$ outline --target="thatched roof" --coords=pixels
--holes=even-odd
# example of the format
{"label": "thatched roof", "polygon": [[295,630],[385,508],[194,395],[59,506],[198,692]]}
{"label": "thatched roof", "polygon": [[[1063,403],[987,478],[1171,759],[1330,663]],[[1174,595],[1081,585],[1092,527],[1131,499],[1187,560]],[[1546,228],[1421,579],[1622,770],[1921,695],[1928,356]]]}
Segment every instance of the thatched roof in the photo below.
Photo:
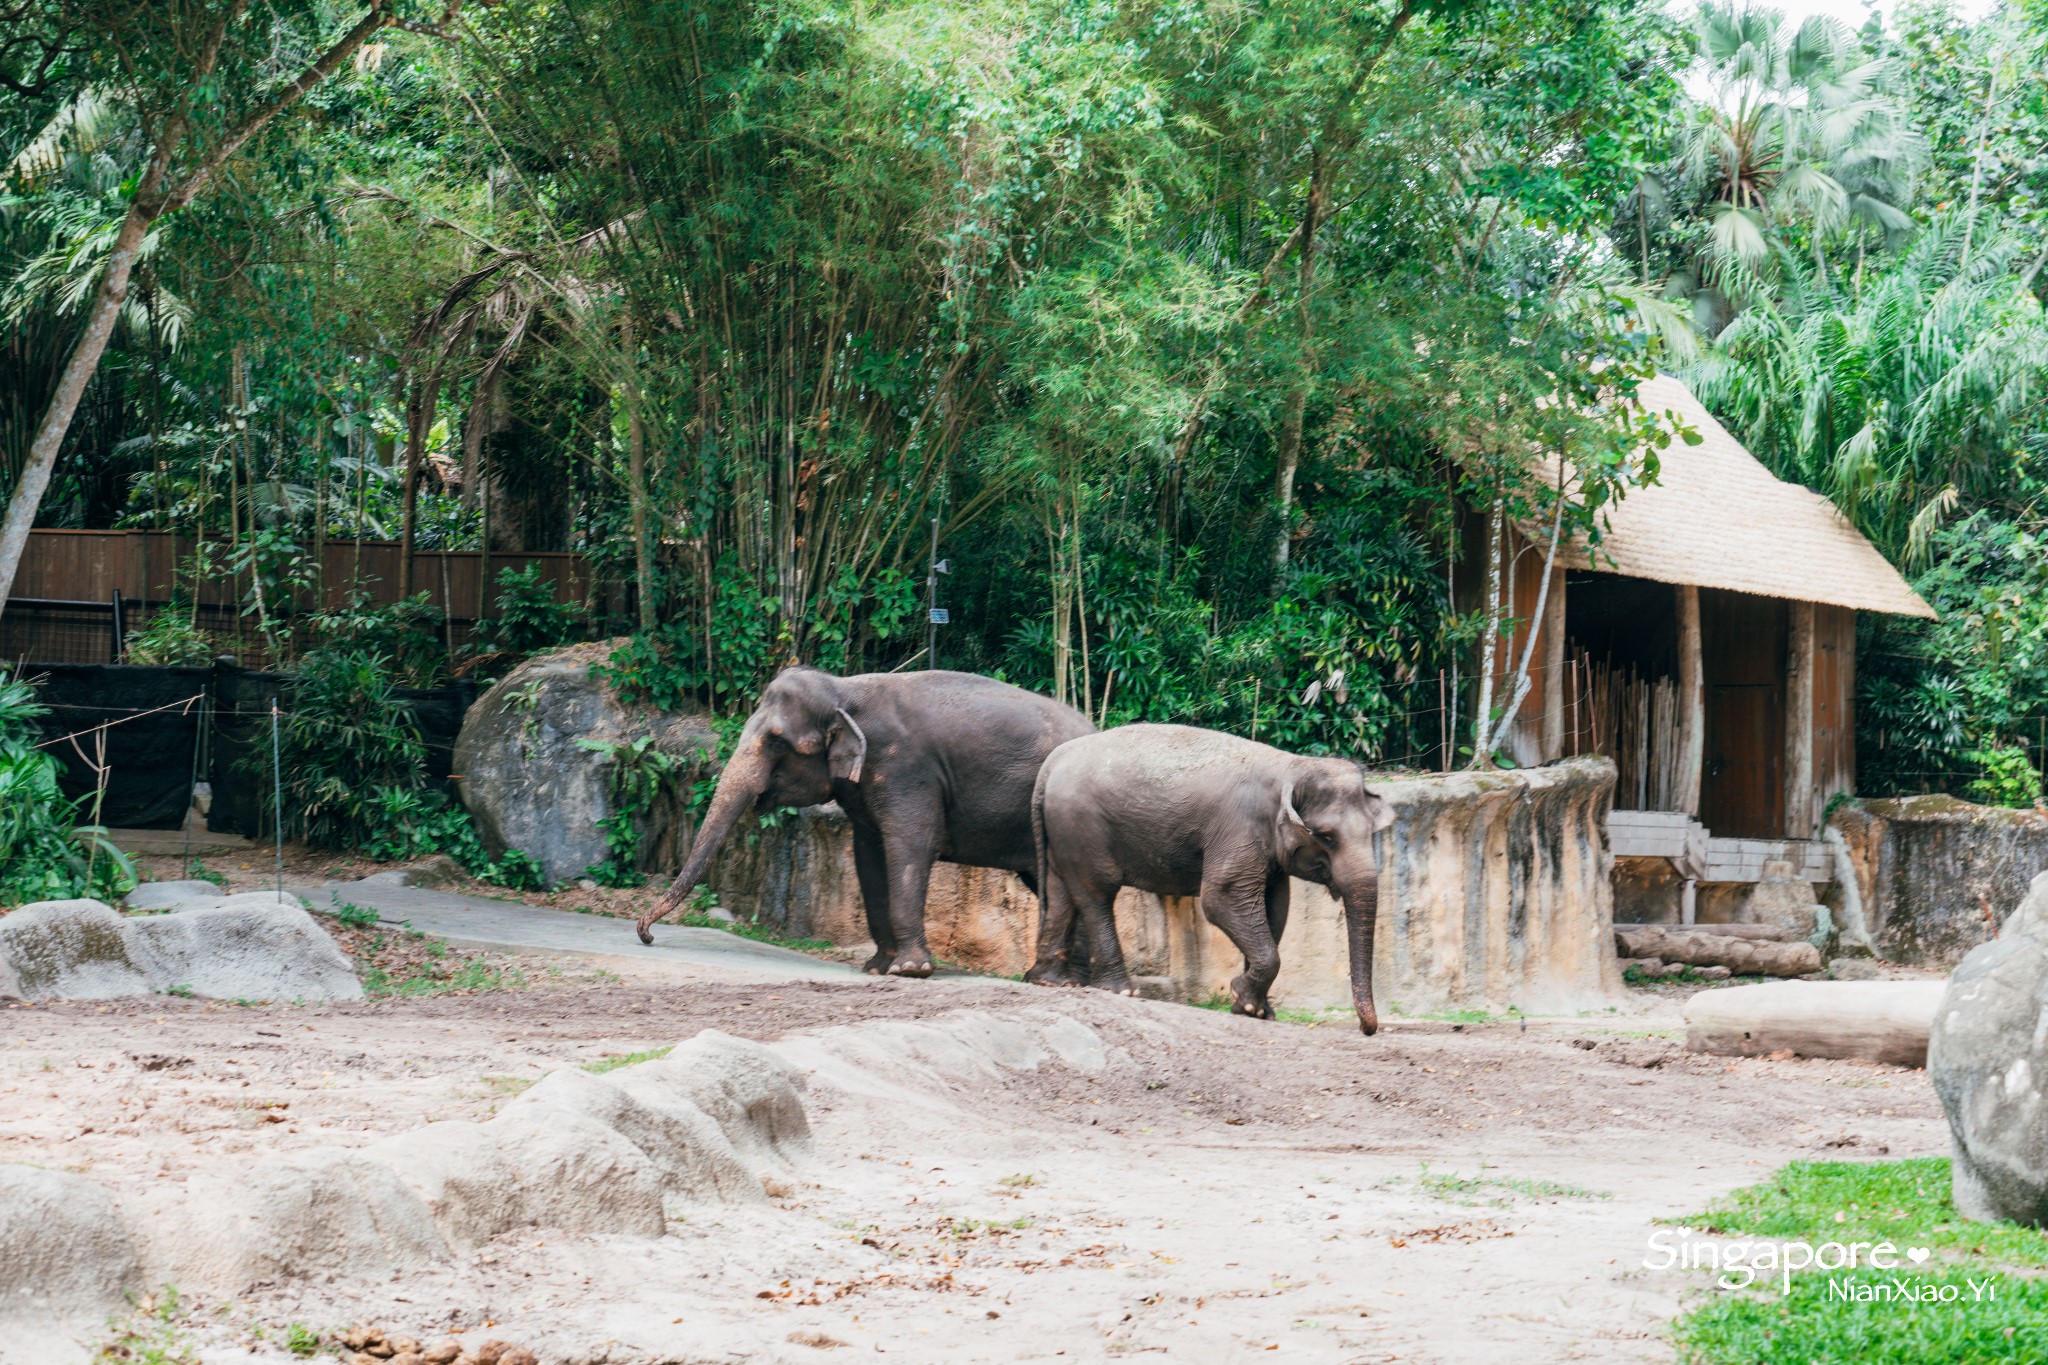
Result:
{"label": "thatched roof", "polygon": [[1607,528],[1589,566],[1632,577],[1911,616],[1936,615],[1867,539],[1821,494],[1777,479],[1737,442],[1680,380],[1661,374],[1640,386],[1639,399],[1651,413],[1674,412],[1704,439],[1696,447],[1675,439],[1661,452],[1661,474],[1656,484],[1632,491],[1606,511]]}

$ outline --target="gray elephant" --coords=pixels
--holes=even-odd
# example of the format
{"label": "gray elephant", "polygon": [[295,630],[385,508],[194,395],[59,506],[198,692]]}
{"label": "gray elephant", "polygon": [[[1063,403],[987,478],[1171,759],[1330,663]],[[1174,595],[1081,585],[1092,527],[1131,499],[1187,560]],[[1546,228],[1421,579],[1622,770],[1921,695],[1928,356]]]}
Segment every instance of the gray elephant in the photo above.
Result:
{"label": "gray elephant", "polygon": [[1042,914],[1037,959],[1026,980],[1066,985],[1075,975],[1064,959],[1069,926],[1079,912],[1099,987],[1130,993],[1112,913],[1122,885],[1165,895],[1200,895],[1203,912],[1245,956],[1245,971],[1231,982],[1235,1013],[1270,1019],[1268,991],[1280,968],[1277,947],[1288,917],[1290,876],[1321,884],[1341,898],[1347,916],[1353,1003],[1365,1035],[1378,1029],[1371,982],[1378,876],[1372,836],[1392,822],[1390,807],[1366,787],[1362,767],[1347,759],[1302,757],[1225,733],[1176,725],[1134,725],[1070,740],[1053,751],[1040,771],[1032,800],[1039,845]]}
{"label": "gray elephant", "polygon": [[650,924],[675,911],[702,880],[713,857],[744,812],[838,802],[852,826],[857,876],[876,953],[866,966],[869,972],[921,977],[933,970],[923,925],[930,865],[939,860],[1016,871],[1036,890],[1037,861],[1031,821],[1031,794],[1040,763],[1062,742],[1094,731],[1086,716],[1051,699],[979,675],[942,671],[836,676],[810,667],[791,667],[771,681],[738,739],[685,865],[661,900],[636,924],[643,943],[652,943]]}

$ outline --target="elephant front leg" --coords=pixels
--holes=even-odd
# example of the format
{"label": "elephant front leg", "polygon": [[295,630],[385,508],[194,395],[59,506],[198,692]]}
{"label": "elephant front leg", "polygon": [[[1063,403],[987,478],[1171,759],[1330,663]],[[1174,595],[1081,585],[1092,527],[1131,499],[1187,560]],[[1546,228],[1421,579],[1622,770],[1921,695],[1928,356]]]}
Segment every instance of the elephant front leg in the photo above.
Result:
{"label": "elephant front leg", "polygon": [[890,915],[889,881],[884,847],[879,835],[866,831],[856,824],[853,833],[855,864],[867,924],[877,950],[864,965],[863,971],[875,975],[885,974],[895,959],[897,943]]}
{"label": "elephant front leg", "polygon": [[922,978],[932,975],[933,963],[925,938],[925,911],[931,865],[934,860],[928,841],[885,837],[889,892],[888,913],[896,951],[886,970],[889,975]]}
{"label": "elephant front leg", "polygon": [[[1268,995],[1280,965],[1269,914],[1273,893],[1271,880],[1262,875],[1255,880],[1246,878],[1205,883],[1200,894],[1204,916],[1221,929],[1244,956],[1245,971],[1231,981],[1232,1013],[1268,1020],[1274,1016]],[[1280,915],[1283,924],[1286,911],[1287,884],[1283,876],[1279,883]]]}

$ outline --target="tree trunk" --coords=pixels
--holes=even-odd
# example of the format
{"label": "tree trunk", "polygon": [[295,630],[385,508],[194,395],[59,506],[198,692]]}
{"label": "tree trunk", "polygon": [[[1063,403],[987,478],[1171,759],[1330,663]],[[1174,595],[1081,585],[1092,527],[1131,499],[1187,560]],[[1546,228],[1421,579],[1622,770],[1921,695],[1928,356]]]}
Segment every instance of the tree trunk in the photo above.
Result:
{"label": "tree trunk", "polygon": [[645,437],[635,351],[636,342],[629,313],[625,321],[622,338],[625,354],[623,385],[628,421],[628,492],[634,555],[639,627],[642,632],[652,634],[657,624],[652,548],[649,536],[649,499],[645,461]]}
{"label": "tree trunk", "polygon": [[1673,587],[1678,631],[1678,753],[1672,785],[1673,808],[1697,817],[1701,802],[1705,715],[1700,611],[1698,589],[1690,584]]}
{"label": "tree trunk", "polygon": [[33,524],[71,420],[109,342],[125,300],[136,257],[161,204],[152,196],[146,201],[139,193],[124,219],[107,262],[106,271],[83,330],[34,437],[0,528],[0,610],[4,610]]}
{"label": "tree trunk", "polygon": [[1274,551],[1275,569],[1285,569],[1290,559],[1292,510],[1309,386],[1316,367],[1311,305],[1320,202],[1324,192],[1324,161],[1318,152],[1311,177],[1308,201],[1302,217],[1298,264],[1297,308],[1301,351],[1297,376],[1289,397],[1278,446],[1275,495],[1278,519]]}
{"label": "tree trunk", "polygon": [[1478,769],[1493,768],[1490,744],[1499,629],[1502,617],[1502,579],[1504,500],[1497,498],[1488,520],[1485,544],[1487,563],[1485,598],[1486,621],[1479,678],[1479,692],[1473,720],[1473,755],[1470,767]]}
{"label": "tree trunk", "polygon": [[438,363],[424,380],[416,380],[408,404],[407,458],[402,488],[403,502],[398,594],[401,599],[411,597],[414,583],[413,563],[417,526],[417,502],[424,449],[437,405],[440,370]]}

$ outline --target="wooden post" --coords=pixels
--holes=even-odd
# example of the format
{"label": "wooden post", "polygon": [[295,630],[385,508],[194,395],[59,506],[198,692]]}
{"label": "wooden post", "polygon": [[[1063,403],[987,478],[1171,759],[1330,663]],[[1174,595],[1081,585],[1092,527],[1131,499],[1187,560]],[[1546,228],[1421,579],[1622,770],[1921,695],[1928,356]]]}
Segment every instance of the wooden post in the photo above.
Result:
{"label": "wooden post", "polygon": [[1815,611],[1812,602],[1796,601],[1788,603],[1785,729],[1785,820],[1787,837],[1810,840],[1815,834],[1813,775],[1814,745]]}
{"label": "wooden post", "polygon": [[1705,717],[1700,608],[1697,586],[1677,585],[1673,587],[1678,639],[1678,744],[1672,790],[1674,808],[1696,817],[1700,812]]}
{"label": "wooden post", "polygon": [[1565,756],[1565,570],[1562,563],[1553,562],[1549,567],[1551,580],[1541,623],[1543,682],[1541,729],[1541,757],[1544,762],[1554,762]]}

